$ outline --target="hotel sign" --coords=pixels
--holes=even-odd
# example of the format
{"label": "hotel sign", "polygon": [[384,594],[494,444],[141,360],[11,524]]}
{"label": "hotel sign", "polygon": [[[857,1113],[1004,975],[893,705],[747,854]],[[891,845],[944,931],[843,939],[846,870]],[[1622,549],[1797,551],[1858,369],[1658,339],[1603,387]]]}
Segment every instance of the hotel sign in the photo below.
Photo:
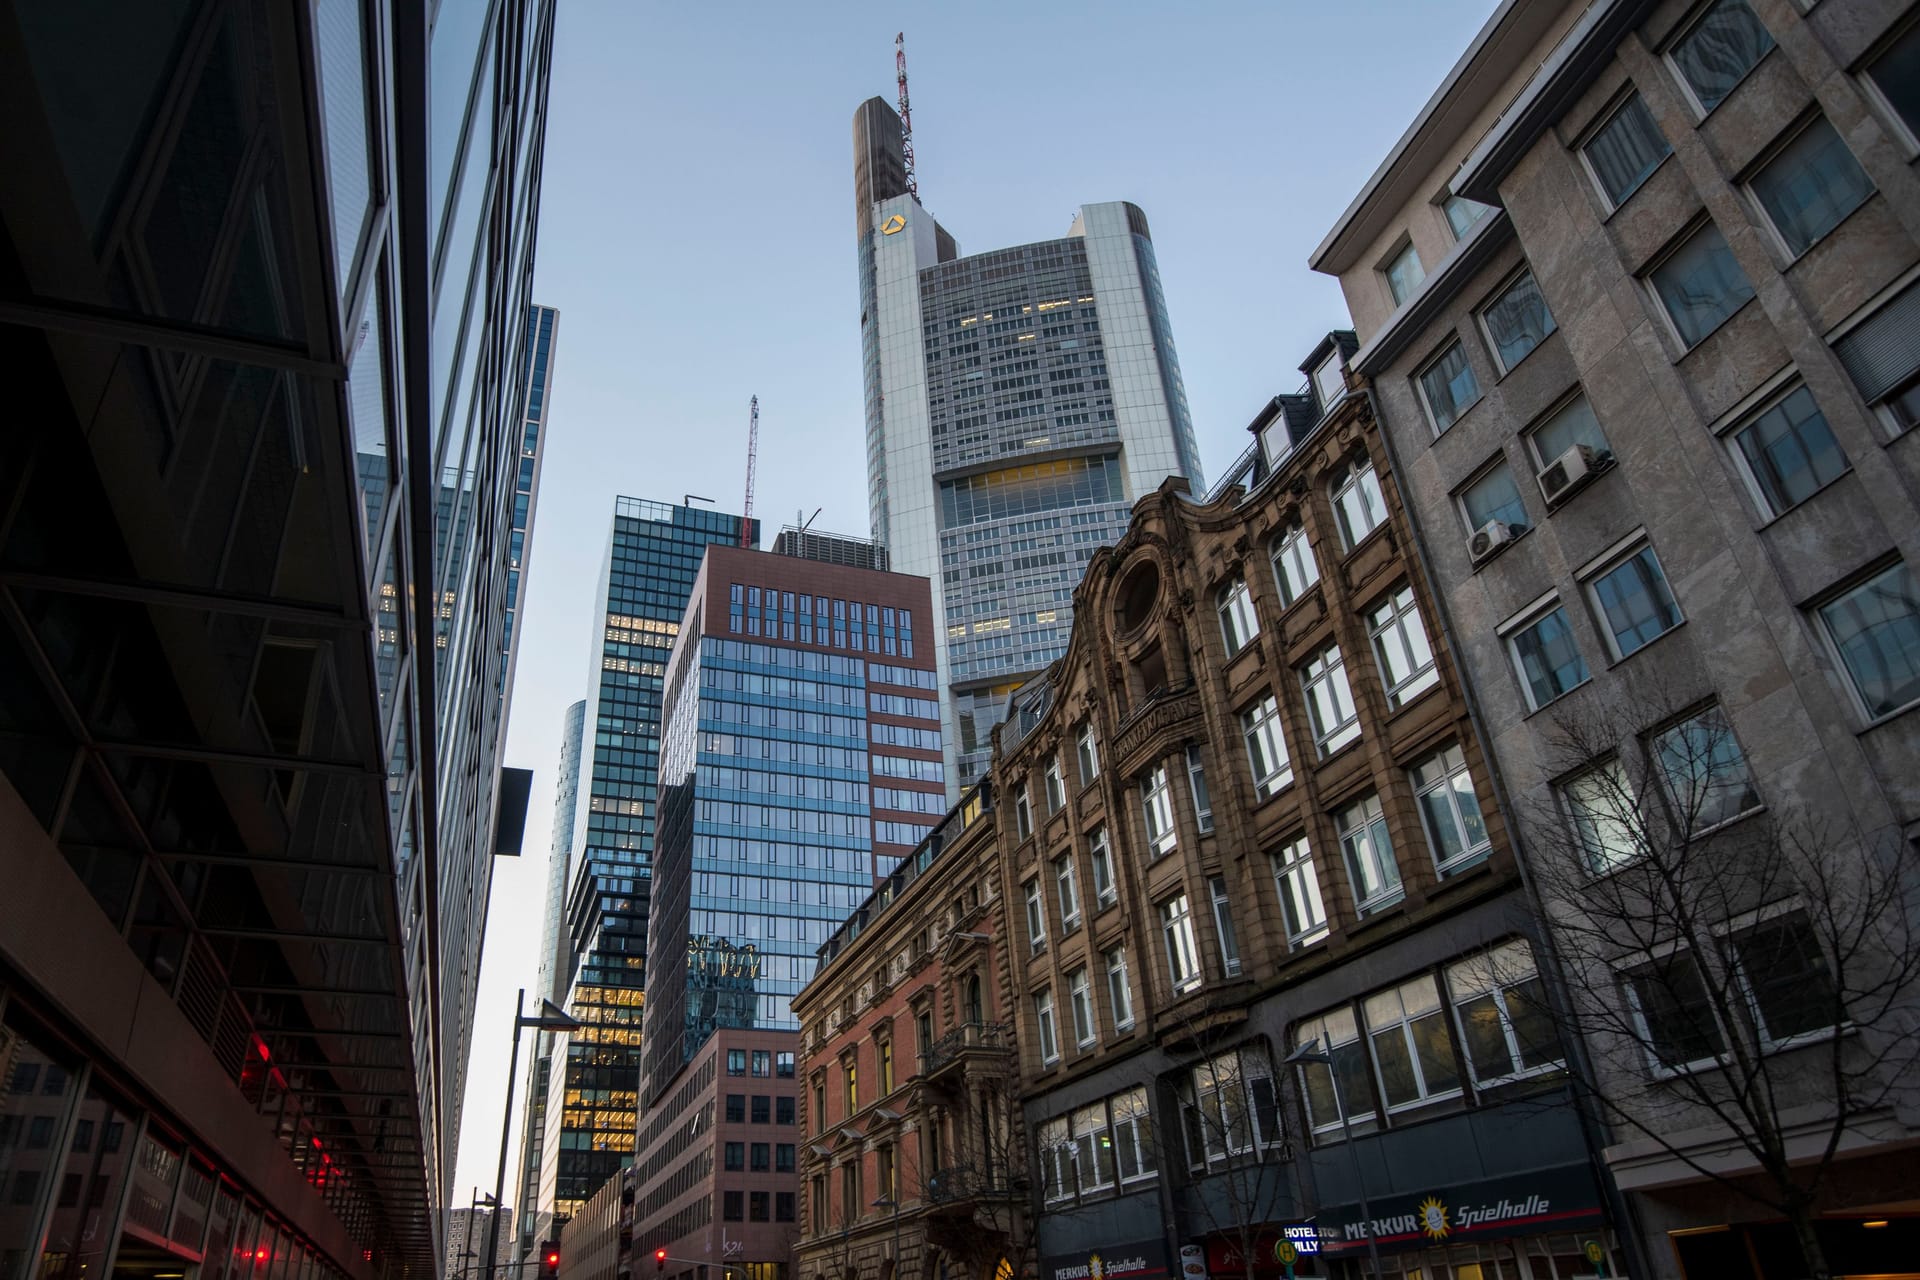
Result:
{"label": "hotel sign", "polygon": [[1441,1245],[1487,1241],[1601,1225],[1603,1214],[1597,1190],[1585,1166],[1570,1166],[1429,1190],[1410,1196],[1390,1197],[1371,1202],[1372,1219],[1363,1217],[1357,1204],[1330,1206],[1318,1215],[1318,1243],[1327,1254],[1347,1255],[1366,1250],[1369,1234],[1383,1253]]}

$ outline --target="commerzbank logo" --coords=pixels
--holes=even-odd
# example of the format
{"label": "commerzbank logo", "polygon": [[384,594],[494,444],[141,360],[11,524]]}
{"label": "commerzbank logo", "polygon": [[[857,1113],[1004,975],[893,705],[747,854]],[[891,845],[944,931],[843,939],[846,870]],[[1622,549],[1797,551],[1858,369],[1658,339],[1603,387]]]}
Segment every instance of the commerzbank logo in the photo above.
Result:
{"label": "commerzbank logo", "polygon": [[903,230],[906,225],[906,220],[903,215],[896,214],[889,217],[881,226],[880,230],[883,235],[893,235]]}

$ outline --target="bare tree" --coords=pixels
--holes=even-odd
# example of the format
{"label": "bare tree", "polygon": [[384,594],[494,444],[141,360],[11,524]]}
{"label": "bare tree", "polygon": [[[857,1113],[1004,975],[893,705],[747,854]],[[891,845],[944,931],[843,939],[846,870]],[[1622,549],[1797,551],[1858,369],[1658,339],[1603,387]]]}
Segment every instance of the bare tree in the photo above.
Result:
{"label": "bare tree", "polygon": [[967,1264],[970,1274],[1004,1280],[1028,1280],[1038,1274],[1038,1228],[1042,1206],[1040,1185],[1029,1160],[1013,1067],[1011,1034],[1003,1024],[967,1024],[934,1047],[933,1057],[977,1049],[960,1076],[945,1082],[922,1112],[922,1125],[936,1125],[945,1120],[941,1167],[923,1170],[922,1189],[930,1208],[956,1208],[965,1212],[939,1214],[928,1241]]}
{"label": "bare tree", "polygon": [[1165,1161],[1183,1161],[1197,1170],[1189,1201],[1209,1233],[1223,1237],[1236,1246],[1246,1280],[1254,1280],[1257,1250],[1273,1237],[1276,1222],[1290,1214],[1291,1146],[1287,1143],[1279,1090],[1280,1073],[1265,1042],[1256,1041],[1198,1058],[1190,1065],[1179,1088],[1182,1132],[1162,1135]]}
{"label": "bare tree", "polygon": [[1788,796],[1769,796],[1763,808],[1738,742],[1718,706],[1681,706],[1663,690],[1595,712],[1564,715],[1549,725],[1543,768],[1556,782],[1522,810],[1535,874],[1566,987],[1566,1015],[1588,1048],[1592,1099],[1619,1130],[1645,1139],[1696,1173],[1785,1218],[1794,1229],[1811,1276],[1831,1275],[1815,1229],[1816,1207],[1843,1146],[1915,1089],[1920,1059],[1920,877],[1905,842],[1841,827]]}

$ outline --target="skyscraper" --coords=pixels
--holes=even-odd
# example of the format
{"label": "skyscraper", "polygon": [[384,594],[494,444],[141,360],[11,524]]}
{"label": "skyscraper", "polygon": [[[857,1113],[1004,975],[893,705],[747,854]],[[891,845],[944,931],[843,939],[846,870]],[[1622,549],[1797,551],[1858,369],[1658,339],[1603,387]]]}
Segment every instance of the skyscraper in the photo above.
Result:
{"label": "skyscraper", "polygon": [[705,550],[711,543],[732,547],[741,541],[741,516],[623,497],[617,499],[596,612],[601,624],[595,635],[565,883],[564,909],[556,929],[553,998],[586,1026],[552,1043],[536,1214],[571,1216],[604,1181],[632,1159],[637,1110],[641,1031],[662,688],[665,665]]}
{"label": "skyscraper", "polygon": [[0,64],[13,91],[1,140],[0,245],[10,309],[0,355],[31,428],[0,431],[0,831],[10,888],[0,905],[0,1114],[32,1113],[35,1132],[0,1155],[10,1174],[0,1271],[67,1277],[194,1270],[200,1277],[431,1274],[439,1265],[493,861],[522,820],[498,767],[512,649],[506,619],[519,495],[531,514],[537,470],[522,481],[529,308],[554,7],[550,0],[428,7],[260,3],[45,5],[0,0]]}
{"label": "skyscraper", "polygon": [[1072,621],[1072,592],[1093,549],[1118,539],[1133,501],[1175,473],[1202,484],[1197,451],[1146,218],[1132,203],[1084,205],[1064,237],[961,258],[955,240],[907,193],[898,116],[882,98],[864,102],[854,117],[855,181],[870,516],[874,538],[886,544],[894,570],[932,579],[950,798],[982,773],[1009,693],[1064,652]]}
{"label": "skyscraper", "polygon": [[710,547],[669,659],[660,746],[660,812],[649,945],[654,975],[645,1023],[646,1097],[654,1101],[716,1028],[797,1029],[788,1001],[812,975],[815,950],[945,812],[928,584],[923,578],[851,566],[858,540],[817,538],[807,544],[818,558]]}

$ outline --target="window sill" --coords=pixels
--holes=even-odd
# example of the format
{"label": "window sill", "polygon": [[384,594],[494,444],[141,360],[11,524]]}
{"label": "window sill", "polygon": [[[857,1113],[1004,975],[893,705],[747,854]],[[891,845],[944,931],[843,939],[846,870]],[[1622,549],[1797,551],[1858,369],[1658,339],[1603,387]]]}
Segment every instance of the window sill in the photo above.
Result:
{"label": "window sill", "polygon": [[1616,204],[1595,180],[1595,189],[1603,203],[1612,205],[1601,219],[1602,226],[1606,225],[1633,201],[1636,196],[1649,185],[1656,176],[1675,159],[1674,152],[1670,151],[1631,188],[1622,194]]}
{"label": "window sill", "polygon": [[1433,676],[1432,682],[1398,703],[1391,702],[1393,695],[1390,691],[1387,695],[1390,701],[1388,721],[1390,722],[1398,718],[1405,712],[1417,706],[1430,695],[1440,690],[1443,683],[1439,677],[1436,665],[1427,669]]}
{"label": "window sill", "polygon": [[1435,862],[1435,869],[1442,882],[1447,884],[1458,883],[1472,874],[1487,867],[1493,850],[1490,843],[1471,855],[1456,858],[1450,863]]}
{"label": "window sill", "polygon": [[1682,351],[1669,362],[1676,367],[1685,364],[1690,357],[1704,348],[1718,334],[1725,329],[1747,310],[1758,305],[1759,301],[1757,292],[1721,319],[1714,327],[1702,335],[1692,345],[1686,345],[1673,324],[1671,314],[1666,311],[1665,305],[1656,292],[1654,296],[1663,314],[1667,316],[1669,331],[1682,346]]}
{"label": "window sill", "polygon": [[1590,673],[1585,679],[1563,691],[1547,701],[1531,708],[1522,718],[1523,722],[1557,705],[1573,694],[1590,685],[1594,679]]}
{"label": "window sill", "polygon": [[1856,736],[1862,736],[1877,730],[1920,709],[1920,697],[1892,710],[1872,719],[1856,731]]}
{"label": "window sill", "polygon": [[1759,804],[1710,825],[1689,833],[1684,838],[1690,842],[1696,842],[1718,834],[1744,821],[1766,812],[1766,805]]}
{"label": "window sill", "polygon": [[1496,378],[1494,386],[1498,386],[1517,370],[1521,368],[1530,358],[1546,346],[1548,342],[1559,332],[1556,321],[1555,327],[1542,336],[1538,342],[1509,367],[1501,368],[1500,361],[1495,347],[1489,342],[1489,350],[1496,368],[1501,370]]}
{"label": "window sill", "polygon": [[1776,238],[1776,245],[1784,251],[1785,257],[1781,268],[1782,274],[1786,274],[1808,257],[1814,250],[1839,233],[1846,224],[1861,213],[1880,191],[1877,187],[1867,192],[1861,202],[1849,210],[1832,226],[1811,241],[1797,253],[1788,246],[1769,216],[1765,217],[1765,224],[1773,233]]}
{"label": "window sill", "polygon": [[1317,768],[1323,768],[1361,744],[1364,739],[1364,734],[1356,734],[1352,739],[1336,746],[1330,750],[1321,748],[1316,743],[1316,749],[1318,753]]}
{"label": "window sill", "polygon": [[1478,394],[1458,411],[1446,426],[1439,426],[1430,409],[1426,404],[1424,393],[1420,395],[1423,409],[1425,409],[1434,440],[1438,441],[1460,424],[1475,408],[1485,400],[1484,392]]}
{"label": "window sill", "polygon": [[1383,518],[1380,523],[1371,528],[1350,546],[1345,548],[1342,557],[1342,566],[1352,559],[1390,527],[1391,522],[1390,518]]}
{"label": "window sill", "polygon": [[[1683,619],[1659,635],[1649,640],[1625,656],[1614,656],[1609,662],[1606,669],[1612,671],[1648,652],[1661,642],[1681,631],[1687,626],[1687,619]],[[1590,584],[1582,583],[1583,590]]]}
{"label": "window sill", "polygon": [[[1795,513],[1852,474],[1853,469],[1850,463],[1843,470],[1792,505],[1778,512],[1766,515],[1755,527],[1756,533],[1768,530]],[[1756,504],[1763,512],[1767,509],[1764,497],[1756,496]]]}
{"label": "window sill", "polygon": [[1256,783],[1254,808],[1256,811],[1284,795],[1293,788],[1295,780],[1290,776],[1287,781],[1263,793],[1260,789],[1260,784]]}

